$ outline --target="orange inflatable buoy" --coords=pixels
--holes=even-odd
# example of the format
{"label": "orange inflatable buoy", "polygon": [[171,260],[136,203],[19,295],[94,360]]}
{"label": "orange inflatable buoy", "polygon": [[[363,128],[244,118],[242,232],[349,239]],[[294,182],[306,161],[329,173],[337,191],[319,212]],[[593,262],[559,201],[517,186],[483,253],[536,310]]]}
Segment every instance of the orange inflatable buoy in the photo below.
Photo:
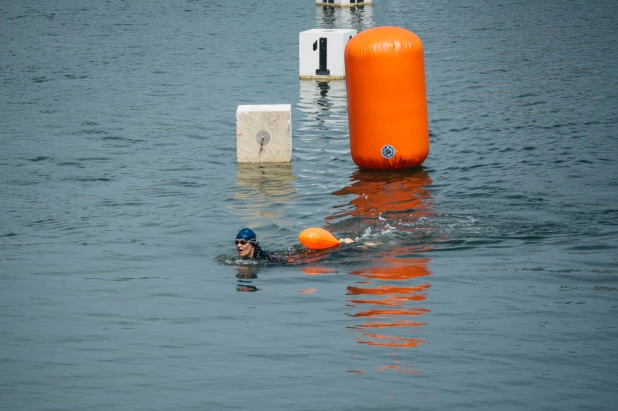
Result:
{"label": "orange inflatable buoy", "polygon": [[299,234],[298,238],[301,243],[306,247],[310,249],[315,250],[330,248],[339,246],[339,242],[332,234],[325,230],[321,228],[314,227],[312,228],[308,228],[304,230]]}
{"label": "orange inflatable buoy", "polygon": [[429,134],[423,50],[421,41],[416,34],[402,28],[386,26],[369,29],[354,36],[345,46],[345,66],[351,154],[354,162],[361,168],[376,169],[402,169],[421,165],[429,153]]}

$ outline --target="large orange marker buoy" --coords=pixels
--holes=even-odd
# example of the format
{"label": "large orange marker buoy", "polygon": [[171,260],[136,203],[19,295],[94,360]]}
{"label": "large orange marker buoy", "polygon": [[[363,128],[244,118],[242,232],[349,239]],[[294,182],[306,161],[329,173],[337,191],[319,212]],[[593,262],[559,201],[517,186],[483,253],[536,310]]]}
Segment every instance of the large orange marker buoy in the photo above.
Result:
{"label": "large orange marker buoy", "polygon": [[324,249],[339,246],[340,244],[338,240],[329,232],[321,228],[315,227],[304,229],[299,235],[298,238],[301,243],[302,244],[309,249],[314,250]]}
{"label": "large orange marker buoy", "polygon": [[354,161],[360,168],[379,169],[402,169],[421,165],[428,155],[429,149],[429,135],[423,50],[422,42],[413,32],[400,28],[387,26],[369,29],[354,36],[347,44],[345,50],[345,65],[351,154]]}

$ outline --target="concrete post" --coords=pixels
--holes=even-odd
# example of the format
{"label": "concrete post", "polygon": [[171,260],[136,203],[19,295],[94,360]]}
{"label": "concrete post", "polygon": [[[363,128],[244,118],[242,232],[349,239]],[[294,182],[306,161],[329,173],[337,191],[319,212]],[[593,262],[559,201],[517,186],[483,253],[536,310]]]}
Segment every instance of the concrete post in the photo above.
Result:
{"label": "concrete post", "polygon": [[316,6],[320,6],[343,7],[348,7],[368,5],[372,4],[372,0],[316,0]]}
{"label": "concrete post", "polygon": [[312,29],[299,33],[299,70],[301,79],[338,80],[345,78],[344,53],[347,42],[358,33],[353,29]]}
{"label": "concrete post", "polygon": [[290,163],[292,146],[291,121],[291,104],[282,104],[280,105],[239,105],[236,112],[237,126],[237,163]]}

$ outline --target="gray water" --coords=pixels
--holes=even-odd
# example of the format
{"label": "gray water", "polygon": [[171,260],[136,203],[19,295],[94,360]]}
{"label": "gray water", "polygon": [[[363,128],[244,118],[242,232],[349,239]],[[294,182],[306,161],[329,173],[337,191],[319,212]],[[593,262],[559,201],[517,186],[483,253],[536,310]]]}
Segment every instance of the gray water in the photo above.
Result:
{"label": "gray water", "polygon": [[[618,364],[618,143],[618,3],[614,1],[432,1],[376,0],[373,6],[340,10],[316,8],[312,0],[76,1],[7,0],[0,5],[0,146],[0,408],[8,410],[431,410],[612,410],[617,402]],[[424,45],[432,151],[421,169],[380,173],[358,170],[350,158],[344,82],[298,81],[298,33],[312,28],[367,28],[385,25],[404,27],[418,34]],[[292,104],[293,150],[291,165],[239,166],[236,162],[235,111],[239,104]],[[236,260],[233,237],[243,225],[256,229],[261,245],[293,260],[282,266],[245,265]],[[297,233],[314,225],[357,240],[355,244],[320,253],[303,254]]]}

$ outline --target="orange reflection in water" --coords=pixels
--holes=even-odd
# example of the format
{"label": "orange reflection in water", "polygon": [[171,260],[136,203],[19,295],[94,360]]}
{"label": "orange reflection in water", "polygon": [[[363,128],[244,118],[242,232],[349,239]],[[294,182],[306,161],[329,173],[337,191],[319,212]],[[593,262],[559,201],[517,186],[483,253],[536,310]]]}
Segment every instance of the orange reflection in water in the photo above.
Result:
{"label": "orange reflection in water", "polygon": [[[399,259],[390,256],[379,259],[383,265],[352,272],[356,276],[361,277],[361,281],[347,287],[347,305],[355,309],[349,316],[359,320],[358,324],[347,326],[357,334],[356,339],[358,344],[374,347],[383,347],[391,349],[406,349],[415,348],[425,343],[421,336],[410,336],[428,323],[422,319],[424,315],[432,311],[428,308],[423,306],[431,286],[426,280],[430,273],[428,266],[430,260],[426,258],[415,258],[411,257]],[[375,367],[376,371],[391,371],[412,374],[423,373],[412,368],[413,364],[403,366],[397,360],[395,363],[382,365]],[[395,250],[395,254],[402,250]]]}
{"label": "orange reflection in water", "polygon": [[423,170],[409,170],[387,171],[359,170],[351,176],[352,184],[332,194],[339,196],[353,195],[355,196],[346,207],[326,219],[328,223],[339,219],[353,217],[360,217],[360,223],[364,226],[375,226],[377,220],[387,223],[401,231],[415,233],[412,225],[422,217],[427,217],[431,211],[431,195],[425,188],[433,183],[427,172]]}
{"label": "orange reflection in water", "polygon": [[309,266],[311,267],[302,267],[300,271],[304,274],[307,275],[318,275],[331,274],[335,274],[336,272],[335,270],[327,267],[313,267]]}
{"label": "orange reflection in water", "polygon": [[[389,347],[412,348],[425,342],[420,338],[401,335],[408,332],[414,332],[420,327],[427,324],[418,317],[430,312],[429,308],[413,306],[424,301],[428,298],[429,283],[414,284],[410,283],[418,278],[430,275],[428,268],[429,258],[409,258],[398,261],[392,258],[380,258],[388,265],[369,268],[365,270],[352,272],[352,274],[362,277],[375,279],[380,282],[372,283],[363,282],[363,286],[351,285],[347,287],[347,305],[361,310],[347,314],[352,317],[365,320],[364,323],[347,327],[361,332],[356,341],[360,344]],[[404,284],[393,284],[395,281]],[[381,284],[388,281],[390,284]]]}
{"label": "orange reflection in water", "polygon": [[[340,207],[338,212],[327,218],[327,225],[344,226],[350,222],[361,227],[354,227],[354,231],[362,234],[368,228],[377,235],[377,246],[367,248],[367,253],[375,253],[370,267],[355,270],[350,273],[360,279],[356,283],[347,287],[346,301],[351,310],[348,315],[360,322],[347,327],[356,334],[356,341],[361,345],[401,349],[415,348],[426,342],[416,333],[428,323],[422,318],[431,310],[425,306],[431,286],[427,280],[431,273],[428,266],[431,259],[417,256],[422,252],[430,250],[421,236],[428,234],[418,224],[421,220],[430,216],[433,212],[431,194],[427,189],[433,182],[426,171],[418,169],[386,172],[359,171],[352,176],[353,182],[333,195],[353,196],[348,205]],[[420,372],[412,370],[413,364],[394,361],[390,364],[377,366],[376,371],[388,370],[415,374]]]}

